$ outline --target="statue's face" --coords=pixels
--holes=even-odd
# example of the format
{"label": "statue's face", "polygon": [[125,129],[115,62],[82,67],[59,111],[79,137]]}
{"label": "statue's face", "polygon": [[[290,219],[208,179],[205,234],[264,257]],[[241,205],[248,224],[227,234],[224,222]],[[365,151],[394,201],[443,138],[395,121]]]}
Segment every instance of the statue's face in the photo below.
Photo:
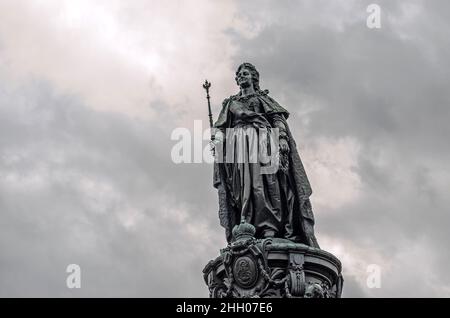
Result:
{"label": "statue's face", "polygon": [[241,68],[236,77],[237,84],[242,88],[244,88],[249,87],[253,85],[252,77],[251,73],[249,69],[244,67],[245,68]]}

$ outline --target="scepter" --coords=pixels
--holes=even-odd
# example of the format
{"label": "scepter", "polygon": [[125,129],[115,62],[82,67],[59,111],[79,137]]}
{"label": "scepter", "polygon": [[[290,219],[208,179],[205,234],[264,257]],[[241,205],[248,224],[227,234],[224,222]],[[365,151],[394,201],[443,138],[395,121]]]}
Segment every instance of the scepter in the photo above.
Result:
{"label": "scepter", "polygon": [[212,114],[210,101],[209,88],[211,87],[211,83],[207,80],[205,80],[205,82],[203,85],[203,87],[206,91],[207,96],[206,96],[208,104],[208,110],[209,120],[211,131],[211,141],[214,141],[215,137],[212,128],[213,130],[213,118]]}

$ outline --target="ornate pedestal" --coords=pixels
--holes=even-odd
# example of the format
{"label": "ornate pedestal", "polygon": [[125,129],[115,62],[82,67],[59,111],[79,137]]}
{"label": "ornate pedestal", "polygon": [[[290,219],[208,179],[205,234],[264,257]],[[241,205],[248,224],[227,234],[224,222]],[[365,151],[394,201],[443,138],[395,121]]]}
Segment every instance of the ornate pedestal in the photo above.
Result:
{"label": "ornate pedestal", "polygon": [[284,297],[307,298],[339,298],[342,292],[343,280],[341,273],[341,263],[337,258],[328,252],[284,239],[275,238],[257,239],[253,237],[255,231],[253,226],[244,222],[233,230],[234,241],[221,251],[221,255],[207,264],[203,271],[204,279],[210,290],[210,298],[222,298],[226,297],[235,298],[268,297],[280,298]]}

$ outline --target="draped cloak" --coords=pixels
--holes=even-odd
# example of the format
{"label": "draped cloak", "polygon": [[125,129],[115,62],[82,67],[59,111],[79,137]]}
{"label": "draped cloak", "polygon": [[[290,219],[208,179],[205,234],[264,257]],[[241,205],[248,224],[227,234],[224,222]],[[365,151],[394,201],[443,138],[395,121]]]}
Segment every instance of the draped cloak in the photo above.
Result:
{"label": "draped cloak", "polygon": [[[268,95],[268,91],[259,91],[256,95],[262,106],[264,114],[268,117],[278,114],[277,118],[283,122],[286,129],[290,151],[288,155],[289,163],[287,172],[290,178],[295,198],[293,210],[296,227],[294,230],[299,234],[300,242],[313,247],[320,248],[314,234],[314,217],[309,197],[311,196],[312,190],[294,140],[286,120],[289,116],[289,112]],[[231,203],[230,186],[227,182],[224,164],[216,161],[214,167],[213,186],[218,189],[219,199],[219,214],[220,224],[225,228],[227,240],[230,242],[232,238],[231,234],[233,227],[241,220],[235,216],[238,213]],[[230,112],[230,104],[239,98],[240,93],[224,100],[221,111],[215,124],[214,128],[224,131],[226,129],[232,127],[232,115]],[[276,173],[284,173],[280,171]]]}

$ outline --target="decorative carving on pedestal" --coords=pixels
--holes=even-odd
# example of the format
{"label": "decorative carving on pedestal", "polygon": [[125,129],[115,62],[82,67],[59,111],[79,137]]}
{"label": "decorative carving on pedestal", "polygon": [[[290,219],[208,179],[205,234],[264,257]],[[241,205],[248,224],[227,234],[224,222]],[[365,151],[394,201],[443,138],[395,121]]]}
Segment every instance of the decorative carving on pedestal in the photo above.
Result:
{"label": "decorative carving on pedestal", "polygon": [[206,266],[203,271],[205,281],[210,291],[210,297],[217,298],[255,298],[259,297],[314,298],[337,298],[341,296],[343,279],[341,273],[341,265],[338,259],[328,252],[299,243],[295,243],[285,239],[270,238],[264,239],[254,239],[255,230],[252,225],[244,222],[234,228],[233,233],[233,241],[225,248],[221,250],[221,255]]}

